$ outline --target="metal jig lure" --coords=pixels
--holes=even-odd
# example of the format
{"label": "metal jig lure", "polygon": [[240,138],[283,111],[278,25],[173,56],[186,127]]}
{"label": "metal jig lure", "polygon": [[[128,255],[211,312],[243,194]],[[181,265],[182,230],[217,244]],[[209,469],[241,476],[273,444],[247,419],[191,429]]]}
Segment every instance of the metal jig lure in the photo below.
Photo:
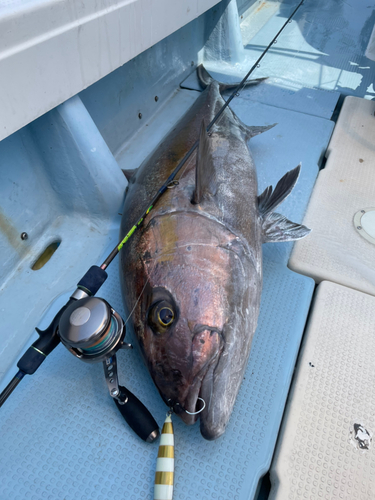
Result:
{"label": "metal jig lure", "polygon": [[173,412],[171,409],[167,414],[161,433],[161,435],[156,464],[154,487],[154,500],[172,500],[173,496],[174,476],[174,431],[171,416]]}

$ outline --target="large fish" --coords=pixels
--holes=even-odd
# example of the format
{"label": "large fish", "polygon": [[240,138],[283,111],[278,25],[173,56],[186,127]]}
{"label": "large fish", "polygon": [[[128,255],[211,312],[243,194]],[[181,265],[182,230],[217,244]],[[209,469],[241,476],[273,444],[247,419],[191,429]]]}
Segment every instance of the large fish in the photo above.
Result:
{"label": "large fish", "polygon": [[[199,151],[191,157],[179,176],[179,185],[164,194],[144,221],[142,228],[135,233],[121,252],[121,276],[124,301],[128,313],[132,312],[133,325],[145,362],[164,401],[188,424],[193,424],[199,417],[201,433],[205,439],[215,439],[224,432],[243,378],[258,317],[262,285],[262,243],[270,241],[288,241],[304,237],[310,231],[305,227],[291,222],[273,211],[291,191],[298,178],[300,167],[288,172],[279,182],[274,190],[270,186],[258,197],[255,166],[247,146],[250,138],[273,127],[250,127],[241,122],[228,107],[208,134],[205,128],[224,103],[221,91],[230,86],[217,83],[201,66],[197,72],[204,91],[164,141],[130,178],[124,207],[121,231],[122,238],[129,229],[129,223],[137,219],[160,186],[164,183],[178,163],[199,137]],[[202,402],[201,397],[207,405],[199,415],[189,415],[201,408]]]}

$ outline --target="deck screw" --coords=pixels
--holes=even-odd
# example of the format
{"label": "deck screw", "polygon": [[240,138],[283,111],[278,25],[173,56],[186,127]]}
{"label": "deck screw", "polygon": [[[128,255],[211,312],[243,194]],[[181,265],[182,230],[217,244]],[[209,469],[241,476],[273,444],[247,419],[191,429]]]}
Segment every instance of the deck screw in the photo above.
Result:
{"label": "deck screw", "polygon": [[142,117],[142,113],[139,113],[138,116],[139,119],[143,118]]}
{"label": "deck screw", "polygon": [[362,226],[357,226],[357,229],[360,230],[362,229]]}
{"label": "deck screw", "polygon": [[155,98],[155,102],[157,102],[159,100],[158,96],[155,96],[154,100]]}
{"label": "deck screw", "polygon": [[26,232],[22,232],[20,237],[21,237],[22,240],[24,240],[28,239],[28,234]]}
{"label": "deck screw", "polygon": [[365,210],[361,210],[361,213],[365,213]]}

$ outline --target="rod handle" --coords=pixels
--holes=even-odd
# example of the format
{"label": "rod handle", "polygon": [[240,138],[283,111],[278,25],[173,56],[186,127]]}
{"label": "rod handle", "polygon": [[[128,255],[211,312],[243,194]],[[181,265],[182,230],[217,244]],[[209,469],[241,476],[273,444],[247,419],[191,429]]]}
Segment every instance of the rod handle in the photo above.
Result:
{"label": "rod handle", "polygon": [[13,391],[17,386],[22,379],[25,374],[21,371],[19,371],[16,375],[2,392],[0,395],[0,407],[1,407]]}
{"label": "rod handle", "polygon": [[122,405],[118,400],[114,399],[117,407],[128,424],[140,438],[147,442],[153,442],[159,435],[159,427],[155,420],[149,411],[138,398],[123,386],[119,386],[120,392],[121,394],[120,399],[127,401]]}

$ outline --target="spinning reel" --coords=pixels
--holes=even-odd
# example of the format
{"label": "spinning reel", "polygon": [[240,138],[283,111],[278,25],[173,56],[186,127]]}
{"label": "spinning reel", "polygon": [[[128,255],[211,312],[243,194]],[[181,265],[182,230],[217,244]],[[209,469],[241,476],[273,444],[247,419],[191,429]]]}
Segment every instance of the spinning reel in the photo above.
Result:
{"label": "spinning reel", "polygon": [[65,306],[58,313],[44,332],[36,328],[40,338],[29,348],[17,363],[19,371],[10,383],[0,395],[0,408],[18,384],[26,374],[32,375],[39,367],[46,357],[60,342],[77,358],[88,363],[103,362],[105,377],[110,394],[119,410],[129,425],[144,441],[153,442],[159,435],[159,427],[149,411],[132,393],[123,386],[119,386],[116,354],[119,349],[128,349],[133,347],[125,341],[126,328],[122,318],[105,300],[94,296],[108,276],[105,270],[93,265],[78,284],[76,289]]}

